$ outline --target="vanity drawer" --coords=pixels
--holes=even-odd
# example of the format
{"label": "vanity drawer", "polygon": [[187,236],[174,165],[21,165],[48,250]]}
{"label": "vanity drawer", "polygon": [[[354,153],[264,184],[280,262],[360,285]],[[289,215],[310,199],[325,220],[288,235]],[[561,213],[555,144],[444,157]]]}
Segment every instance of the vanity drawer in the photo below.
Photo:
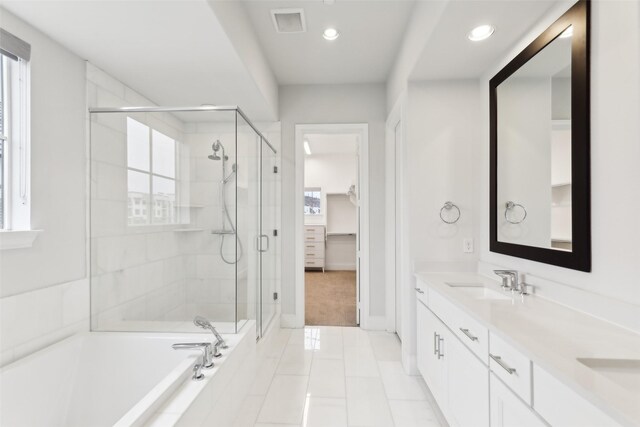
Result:
{"label": "vanity drawer", "polygon": [[489,330],[438,293],[430,288],[428,296],[429,306],[434,313],[445,323],[462,342],[468,348],[486,364],[488,364],[488,346]]}
{"label": "vanity drawer", "polygon": [[535,378],[534,393],[534,410],[552,426],[581,427],[620,427],[620,424],[612,419],[598,408],[579,395],[569,387],[535,364],[532,371]]}
{"label": "vanity drawer", "polygon": [[416,295],[417,300],[421,302],[426,306],[428,306],[427,299],[428,288],[426,284],[423,282],[419,280],[417,280],[415,289]]}
{"label": "vanity drawer", "polygon": [[524,400],[527,404],[531,404],[532,365],[530,360],[517,350],[496,335],[491,332],[489,346],[489,366],[491,371],[499,378],[514,392]]}
{"label": "vanity drawer", "polygon": [[324,268],[324,259],[320,258],[308,258],[306,259],[305,260],[305,267],[318,268]]}

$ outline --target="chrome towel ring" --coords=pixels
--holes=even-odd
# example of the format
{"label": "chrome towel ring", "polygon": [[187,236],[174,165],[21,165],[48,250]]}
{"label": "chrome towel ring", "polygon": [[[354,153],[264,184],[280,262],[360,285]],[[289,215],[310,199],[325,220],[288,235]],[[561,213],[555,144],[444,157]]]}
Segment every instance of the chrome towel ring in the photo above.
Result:
{"label": "chrome towel ring", "polygon": [[[460,218],[461,214],[460,210],[457,205],[450,201],[446,201],[444,205],[440,210],[440,216],[441,220],[447,224],[453,224],[457,222]],[[445,210],[450,211],[453,209],[455,209],[457,212],[456,218],[452,220],[448,220],[443,217],[443,213]]]}
{"label": "chrome towel ring", "polygon": [[[506,221],[512,224],[519,224],[523,222],[526,218],[527,217],[527,213],[526,209],[523,205],[516,203],[512,201],[508,201],[505,205],[505,210],[504,214],[505,218]],[[515,211],[516,208],[520,208],[522,210],[523,214],[522,218],[519,220],[515,220],[509,219],[508,213],[511,211]]]}

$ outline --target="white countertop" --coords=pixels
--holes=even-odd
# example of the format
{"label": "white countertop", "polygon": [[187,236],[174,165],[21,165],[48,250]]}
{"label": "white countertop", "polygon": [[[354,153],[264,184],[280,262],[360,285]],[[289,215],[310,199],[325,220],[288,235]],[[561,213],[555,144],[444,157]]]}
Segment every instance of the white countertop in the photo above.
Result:
{"label": "white countertop", "polygon": [[557,378],[611,417],[626,425],[640,425],[640,394],[626,389],[602,375],[579,362],[576,358],[640,359],[640,335],[551,301],[534,295],[521,296],[516,294],[511,300],[494,300],[474,299],[444,282],[477,282],[502,293],[499,283],[476,273],[417,273],[416,277],[483,324],[491,331],[515,347],[539,366]]}

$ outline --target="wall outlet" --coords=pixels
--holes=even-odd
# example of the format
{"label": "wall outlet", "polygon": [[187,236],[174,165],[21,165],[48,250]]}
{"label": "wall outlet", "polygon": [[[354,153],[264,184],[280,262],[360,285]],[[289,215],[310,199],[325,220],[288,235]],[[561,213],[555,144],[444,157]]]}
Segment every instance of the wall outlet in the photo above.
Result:
{"label": "wall outlet", "polygon": [[463,252],[466,253],[473,253],[474,251],[473,239],[468,238],[463,240]]}

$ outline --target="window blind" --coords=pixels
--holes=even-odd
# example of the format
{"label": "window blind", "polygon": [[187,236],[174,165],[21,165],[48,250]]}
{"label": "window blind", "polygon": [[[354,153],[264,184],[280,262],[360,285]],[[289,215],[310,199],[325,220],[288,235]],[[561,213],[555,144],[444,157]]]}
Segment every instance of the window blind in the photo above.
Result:
{"label": "window blind", "polygon": [[26,61],[30,61],[31,45],[5,30],[0,27],[0,53],[15,60],[21,59]]}

